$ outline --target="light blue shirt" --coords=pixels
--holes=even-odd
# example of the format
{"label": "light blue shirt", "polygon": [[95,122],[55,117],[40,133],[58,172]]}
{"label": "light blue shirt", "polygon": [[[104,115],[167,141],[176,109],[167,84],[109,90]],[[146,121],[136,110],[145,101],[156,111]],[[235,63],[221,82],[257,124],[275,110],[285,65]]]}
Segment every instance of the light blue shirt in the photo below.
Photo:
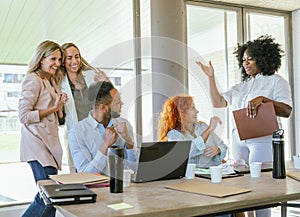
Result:
{"label": "light blue shirt", "polygon": [[[78,172],[82,172],[101,173],[109,176],[108,169],[107,160],[107,156],[103,154],[100,150],[100,146],[102,145],[105,131],[105,127],[94,119],[90,112],[88,117],[79,122],[74,128],[69,131],[68,138],[69,145],[73,160],[76,168]],[[137,161],[138,155],[138,151],[135,145],[132,149],[127,149],[124,141],[119,135],[118,139],[113,146],[124,147],[125,165],[126,166],[135,171],[135,166]],[[132,127],[126,119],[122,118],[118,118],[110,120],[110,121],[107,127],[111,126],[115,123],[125,122],[133,142],[133,132]]]}
{"label": "light blue shirt", "polygon": [[[205,144],[201,134],[207,129],[208,125],[204,123],[199,124],[197,123],[193,125],[195,126],[194,131],[196,137],[195,139],[190,133],[187,133],[187,135],[183,135],[182,133],[177,130],[173,129],[174,130],[169,131],[167,135],[168,141],[175,141],[190,140],[192,141],[191,146],[189,157],[189,163],[194,163],[198,167],[207,167],[215,165],[218,165],[222,163],[222,159],[226,156],[227,148],[227,147],[224,143],[215,133],[211,133]],[[219,147],[220,151],[221,151],[220,154],[216,155],[213,157],[204,156],[203,153],[204,153],[204,149],[209,146],[215,146]]]}

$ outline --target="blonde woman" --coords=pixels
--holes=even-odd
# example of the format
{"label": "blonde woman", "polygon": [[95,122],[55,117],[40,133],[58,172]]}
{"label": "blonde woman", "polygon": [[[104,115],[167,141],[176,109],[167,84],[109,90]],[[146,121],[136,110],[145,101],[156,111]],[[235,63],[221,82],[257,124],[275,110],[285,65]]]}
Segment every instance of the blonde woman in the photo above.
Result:
{"label": "blonde woman", "polygon": [[88,99],[88,86],[93,82],[104,81],[109,81],[105,73],[98,69],[93,67],[82,57],[80,52],[77,46],[73,43],[66,43],[61,46],[65,56],[63,64],[64,75],[61,86],[62,90],[68,94],[69,100],[65,105],[66,119],[65,142],[68,158],[68,162],[71,173],[76,171],[73,162],[70,152],[68,144],[67,137],[68,131],[74,127],[77,123],[88,116],[89,112],[92,108],[92,103]]}
{"label": "blonde woman", "polygon": [[[28,71],[22,84],[22,90],[19,102],[19,119],[22,124],[21,133],[21,142],[20,146],[21,152],[21,161],[25,161],[29,163],[33,172],[34,178],[36,182],[40,180],[49,179],[49,175],[57,174],[57,170],[61,170],[62,158],[62,148],[59,140],[58,129],[58,125],[64,121],[62,106],[67,102],[68,98],[66,94],[61,92],[59,85],[63,76],[60,68],[63,57],[63,53],[59,45],[52,41],[47,40],[38,45],[35,51],[32,59],[28,67]],[[35,198],[23,215],[24,217],[35,216],[44,216],[55,217],[55,208],[45,206],[38,193]]]}

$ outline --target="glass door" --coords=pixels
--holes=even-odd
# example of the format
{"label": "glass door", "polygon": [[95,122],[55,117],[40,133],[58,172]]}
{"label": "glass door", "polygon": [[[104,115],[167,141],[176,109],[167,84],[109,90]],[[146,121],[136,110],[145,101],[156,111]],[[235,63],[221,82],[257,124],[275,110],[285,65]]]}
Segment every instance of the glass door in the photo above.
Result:
{"label": "glass door", "polygon": [[229,147],[229,156],[231,156],[231,146],[231,135],[230,130],[232,123],[231,112],[227,109],[217,109],[212,107],[210,100],[207,76],[202,73],[194,62],[198,60],[206,62],[211,61],[215,70],[215,75],[218,88],[220,92],[224,91],[234,84],[239,82],[239,75],[237,65],[233,51],[239,41],[239,29],[240,29],[238,20],[241,15],[241,10],[234,8],[223,8],[211,7],[204,5],[187,5],[187,11],[188,45],[189,49],[188,53],[189,69],[189,94],[194,97],[194,99],[196,106],[199,111],[199,120],[203,121],[209,124],[210,117],[215,116],[219,116],[224,123],[218,127],[216,132]]}

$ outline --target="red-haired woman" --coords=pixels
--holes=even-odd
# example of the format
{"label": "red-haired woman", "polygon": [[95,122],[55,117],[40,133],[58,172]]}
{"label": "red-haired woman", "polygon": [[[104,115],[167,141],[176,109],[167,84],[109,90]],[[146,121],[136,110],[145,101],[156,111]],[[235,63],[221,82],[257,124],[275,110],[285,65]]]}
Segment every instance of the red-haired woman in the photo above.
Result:
{"label": "red-haired woman", "polygon": [[197,118],[199,111],[195,108],[194,99],[190,96],[174,96],[166,101],[163,107],[159,122],[158,135],[160,141],[170,141],[191,140],[192,144],[189,157],[189,163],[195,163],[197,167],[206,167],[214,165],[218,165],[222,163],[222,159],[226,156],[227,147],[221,139],[213,132],[217,126],[217,123],[222,124],[219,118],[215,116],[210,119],[210,124],[208,125],[203,122],[199,122]]}

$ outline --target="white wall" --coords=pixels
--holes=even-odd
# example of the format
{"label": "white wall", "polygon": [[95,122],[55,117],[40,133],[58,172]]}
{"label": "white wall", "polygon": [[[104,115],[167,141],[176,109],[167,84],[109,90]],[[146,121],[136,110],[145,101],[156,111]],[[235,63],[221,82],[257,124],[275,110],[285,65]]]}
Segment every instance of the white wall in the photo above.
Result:
{"label": "white wall", "polygon": [[296,10],[298,11],[293,12],[292,16],[293,30],[293,58],[294,78],[294,99],[295,129],[296,154],[300,154],[300,99],[299,101],[300,93],[300,40],[299,42],[300,34],[300,10]]}

